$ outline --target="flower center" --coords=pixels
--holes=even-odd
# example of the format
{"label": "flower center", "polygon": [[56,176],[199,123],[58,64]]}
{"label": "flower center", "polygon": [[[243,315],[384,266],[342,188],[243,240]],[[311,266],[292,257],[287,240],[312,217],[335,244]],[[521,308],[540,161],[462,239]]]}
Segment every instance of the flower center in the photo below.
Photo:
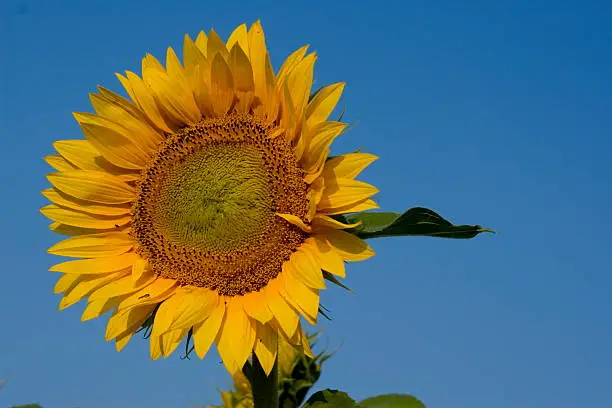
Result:
{"label": "flower center", "polygon": [[168,136],[144,172],[139,183],[139,195],[133,207],[134,215],[132,233],[138,243],[138,251],[149,263],[154,272],[163,277],[177,280],[181,284],[205,287],[227,296],[240,295],[261,289],[282,270],[282,265],[307,237],[304,232],[273,214],[277,212],[290,213],[304,218],[308,210],[307,186],[303,179],[304,173],[297,163],[291,146],[281,136],[273,137],[274,127],[247,115],[232,115],[219,119],[206,119]]}
{"label": "flower center", "polygon": [[172,242],[178,245],[189,245],[208,251],[237,249],[247,245],[262,232],[269,218],[273,216],[268,188],[269,183],[260,152],[253,145],[243,144],[223,144],[212,145],[180,160],[166,173],[157,192],[159,200],[157,227]]}

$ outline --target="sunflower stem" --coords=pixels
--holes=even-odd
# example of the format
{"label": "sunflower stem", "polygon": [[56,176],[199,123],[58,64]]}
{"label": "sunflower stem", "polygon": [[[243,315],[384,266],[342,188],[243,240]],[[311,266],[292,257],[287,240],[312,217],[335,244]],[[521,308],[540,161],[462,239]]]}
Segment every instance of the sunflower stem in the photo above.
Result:
{"label": "sunflower stem", "polygon": [[247,377],[251,383],[255,408],[278,408],[279,404],[278,387],[278,378],[277,359],[275,362],[269,375],[266,374],[255,353],[252,353],[252,363],[250,367],[250,376]]}

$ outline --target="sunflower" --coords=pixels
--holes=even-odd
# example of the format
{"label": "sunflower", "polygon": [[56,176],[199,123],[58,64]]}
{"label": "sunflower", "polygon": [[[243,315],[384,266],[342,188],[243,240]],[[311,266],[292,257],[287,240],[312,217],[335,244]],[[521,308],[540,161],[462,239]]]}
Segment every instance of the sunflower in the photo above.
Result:
{"label": "sunflower", "polygon": [[185,35],[182,64],[171,47],[167,51],[165,68],[153,55],[144,56],[141,76],[129,71],[117,75],[130,99],[101,87],[89,97],[96,113],[74,113],[86,139],[55,141],[56,153],[45,158],[56,171],[46,176],[52,186],[42,194],[53,203],[40,209],[52,222],[50,229],[69,237],[47,250],[54,255],[76,258],[51,266],[50,271],[62,273],[53,291],[63,294],[60,311],[88,297],[82,320],[92,319],[112,310],[106,332],[106,341],[114,340],[119,351],[145,322],[152,322],[150,337],[150,358],[168,357],[185,337],[192,339],[196,354],[202,359],[214,342],[229,373],[237,373],[253,352],[269,374],[276,358],[279,336],[297,346],[308,347],[299,316],[316,325],[319,308],[319,293],[329,280],[345,277],[345,261],[362,261],[375,254],[365,242],[345,230],[355,226],[341,223],[335,215],[378,208],[371,198],[379,190],[354,178],[377,157],[364,153],[351,153],[330,158],[330,144],[347,129],[344,122],[328,120],[343,91],[343,82],[327,86],[311,94],[315,54],[302,47],[289,56],[276,74],[272,68],[260,22],[238,26],[225,43],[214,31],[200,32],[195,41]]}

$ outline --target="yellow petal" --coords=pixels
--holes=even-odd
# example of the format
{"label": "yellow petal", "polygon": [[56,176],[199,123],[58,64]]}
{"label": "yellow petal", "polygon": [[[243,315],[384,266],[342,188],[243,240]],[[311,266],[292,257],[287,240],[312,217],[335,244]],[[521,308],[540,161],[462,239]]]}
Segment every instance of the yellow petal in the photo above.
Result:
{"label": "yellow petal", "polygon": [[293,274],[309,287],[316,289],[325,289],[325,284],[320,266],[308,247],[301,247],[291,255],[289,262],[282,265],[285,270],[285,266],[289,267],[293,270]]}
{"label": "yellow petal", "polygon": [[42,195],[55,204],[72,209],[89,213],[94,214],[111,216],[124,215],[130,213],[130,205],[110,205],[98,204],[88,201],[78,199],[63,193],[54,188],[42,190]]}
{"label": "yellow petal", "polygon": [[141,70],[143,73],[148,70],[160,72],[162,73],[165,72],[164,68],[160,62],[153,55],[149,53],[147,53],[141,62]]}
{"label": "yellow petal", "polygon": [[293,52],[284,62],[278,72],[277,77],[277,83],[279,88],[283,88],[282,87],[288,75],[303,59],[309,46],[306,45]]}
{"label": "yellow petal", "polygon": [[320,214],[316,214],[312,222],[313,230],[319,231],[323,231],[327,229],[341,229],[354,228],[362,223],[360,221],[356,223],[350,224],[343,223],[328,216]]}
{"label": "yellow petal", "polygon": [[[295,142],[294,145],[294,154],[297,160],[301,161],[307,146],[310,140],[309,135],[304,128],[304,123],[299,121],[302,121],[301,113],[294,116],[297,120],[295,123],[295,128],[289,130],[289,134],[293,133]],[[310,180],[304,180],[308,183]]]}
{"label": "yellow petal", "polygon": [[164,358],[168,357],[176,348],[187,334],[190,328],[180,328],[182,329],[177,329],[164,333],[161,337],[162,350]]}
{"label": "yellow petal", "polygon": [[86,277],[78,274],[64,274],[59,278],[54,287],[53,293],[61,293],[65,292],[69,290],[75,286]]}
{"label": "yellow petal", "polygon": [[306,286],[299,277],[295,275],[295,269],[288,267],[283,269],[283,273],[281,278],[283,285],[280,292],[284,299],[296,309],[300,311],[309,322],[310,324],[315,325],[317,320],[319,304],[319,295],[317,290]]}
{"label": "yellow petal", "polygon": [[49,155],[44,157],[44,159],[50,166],[56,170],[61,171],[68,171],[73,170],[78,168],[72,164],[65,159],[60,155]]}
{"label": "yellow petal", "polygon": [[84,258],[107,257],[115,255],[120,255],[132,249],[134,242],[131,237],[126,234],[118,232],[108,232],[100,234],[77,236],[64,240],[54,245],[47,250],[51,254],[72,257]]}
{"label": "yellow petal", "polygon": [[[139,170],[145,167],[149,160],[149,153],[143,151],[129,139],[117,132],[106,127],[101,126],[89,123],[81,123],[81,129],[87,139],[94,147],[98,151],[110,162],[115,165],[127,169]],[[79,117],[75,114],[78,122]]]}
{"label": "yellow petal", "polygon": [[302,347],[305,355],[310,358],[314,358],[314,355],[311,349],[308,337],[304,331],[302,326],[300,323],[300,325],[297,331],[296,330],[296,335],[299,335],[299,343]]}
{"label": "yellow petal", "polygon": [[344,206],[336,207],[332,209],[325,209],[320,211],[321,213],[329,215],[352,213],[360,212],[379,208],[378,204],[374,200],[370,199],[365,199],[355,203]]}
{"label": "yellow petal", "polygon": [[217,294],[209,289],[184,286],[175,290],[173,296],[165,300],[160,306],[156,314],[152,335],[161,335],[176,329],[190,328],[195,325],[205,320],[217,306],[219,299]]}
{"label": "yellow petal", "polygon": [[[101,86],[97,87],[99,94],[91,94],[90,96],[96,95],[96,97],[99,97],[105,100],[106,102],[115,104],[135,118],[146,120],[146,116],[140,109],[137,104],[112,91]],[[100,114],[104,116],[101,112]]]}
{"label": "yellow petal", "polygon": [[266,78],[266,61],[267,51],[264,32],[259,20],[252,24],[248,32],[248,42],[249,44],[248,53],[253,72],[254,84],[256,93],[260,98],[266,95],[268,88]]}
{"label": "yellow petal", "polygon": [[246,24],[242,24],[237,27],[234,30],[230,35],[227,41],[227,49],[231,50],[237,44],[248,56],[249,50],[249,44],[247,28]]}
{"label": "yellow petal", "polygon": [[251,292],[243,296],[241,300],[246,313],[251,317],[256,320],[262,323],[266,323],[273,318],[272,314],[265,304],[266,300],[263,292],[260,291],[256,292]]}
{"label": "yellow petal", "polygon": [[56,233],[63,235],[72,237],[76,236],[97,234],[107,232],[116,232],[129,233],[131,229],[130,225],[121,226],[118,228],[115,227],[107,229],[93,229],[77,227],[68,225],[58,222],[53,222],[48,225],[50,230]]}
{"label": "yellow petal", "polygon": [[205,58],[204,56],[193,41],[187,33],[184,37],[183,54],[183,61],[186,72],[192,69],[199,64]]}
{"label": "yellow petal", "polygon": [[335,251],[346,261],[362,261],[368,259],[374,255],[375,253],[366,242],[352,234],[339,230],[331,230],[327,232],[326,237],[328,242]]}
{"label": "yellow petal", "polygon": [[196,88],[194,93],[198,106],[203,114],[209,117],[214,116],[214,105],[211,93],[210,76],[211,78],[211,67],[208,61],[204,60],[197,66],[195,68],[193,75],[196,81]]}
{"label": "yellow petal", "polygon": [[119,304],[123,297],[115,297],[117,298],[104,299],[100,299],[89,302],[83,313],[81,317],[81,321],[85,321],[93,319],[98,317],[104,314],[114,308]]}
{"label": "yellow petal", "polygon": [[369,184],[357,180],[345,179],[336,179],[328,182],[326,179],[324,193],[319,203],[317,208],[319,211],[326,210],[330,210],[351,205],[366,199],[379,192],[377,188]]}
{"label": "yellow petal", "polygon": [[321,178],[316,178],[309,188],[307,193],[308,205],[308,212],[306,216],[307,220],[312,220],[317,212],[317,207],[323,195],[324,189],[324,180]]}
{"label": "yellow petal", "polygon": [[241,91],[254,91],[254,84],[252,68],[249,60],[243,49],[238,45],[234,45],[230,52],[229,63],[231,69],[234,82],[234,89]]}
{"label": "yellow petal", "polygon": [[324,235],[315,235],[314,240],[316,244],[317,252],[317,256],[320,265],[323,270],[340,277],[345,278],[346,276],[345,267],[343,259],[329,244]]}
{"label": "yellow petal", "polygon": [[53,272],[58,272],[72,274],[79,274],[83,275],[100,274],[114,272],[129,268],[140,258],[134,251],[120,255],[107,257],[100,257],[89,259],[68,261],[51,266],[49,270]]}
{"label": "yellow petal", "polygon": [[134,89],[130,82],[130,81],[127,77],[122,75],[118,73],[115,73],[116,76],[132,101],[142,110],[138,101],[138,97],[134,91]]}
{"label": "yellow petal", "polygon": [[296,226],[306,232],[310,232],[312,230],[310,226],[309,226],[300,218],[294,215],[290,214],[275,213],[277,214],[274,214],[284,219],[291,224]]}
{"label": "yellow petal", "polygon": [[[310,174],[318,175],[323,167],[330,151],[330,147],[333,141],[343,132],[347,125],[340,122],[322,122],[316,126],[310,131],[311,139],[302,158],[301,162],[305,170]],[[312,176],[306,179],[306,183],[311,182],[315,179]]]}
{"label": "yellow petal", "polygon": [[73,170],[71,171],[47,174],[47,178],[53,186],[61,191],[78,199],[105,204],[119,204],[130,203],[135,199],[137,194],[135,188],[125,183],[113,176],[105,172],[90,170]]}
{"label": "yellow petal", "polygon": [[187,92],[181,85],[179,81],[173,80],[167,73],[149,69],[143,72],[144,80],[153,91],[163,117],[171,120],[176,125],[183,126],[197,122],[201,118],[201,113],[195,102],[192,92]]}
{"label": "yellow petal", "polygon": [[211,65],[210,82],[211,86],[210,91],[211,97],[213,101],[213,107],[215,115],[222,117],[228,112],[233,102],[233,84],[234,84],[231,70],[224,58],[217,54],[214,58]]}
{"label": "yellow petal", "polygon": [[296,357],[298,356],[300,350],[294,346],[288,338],[284,335],[282,331],[277,329],[276,327],[272,326],[272,328],[277,330],[278,336],[278,367],[279,375],[282,378],[290,376],[293,370]]}
{"label": "yellow petal", "polygon": [[196,38],[195,44],[205,57],[207,56],[207,46],[208,38],[205,32],[204,31],[200,31],[200,32]]}
{"label": "yellow petal", "polygon": [[[272,96],[271,93],[276,90],[277,83],[270,57],[270,53],[266,52],[264,63],[265,77],[265,85],[267,89],[267,104],[274,102],[273,105],[278,105],[277,100],[272,97],[277,96],[275,92]],[[253,60],[251,63],[253,67]],[[278,110],[278,107],[275,108]],[[265,42],[264,45],[265,48]]]}
{"label": "yellow petal", "polygon": [[147,305],[145,306],[132,308],[123,310],[119,309],[116,309],[110,318],[107,325],[105,337],[106,341],[109,341],[127,332],[133,332],[138,329],[155,309],[156,305]]}
{"label": "yellow petal", "polygon": [[131,215],[117,216],[104,216],[82,212],[51,204],[40,209],[41,213],[50,219],[61,223],[78,227],[96,229],[112,229],[114,226],[118,228],[129,223],[131,220]]}
{"label": "yellow petal", "polygon": [[213,112],[209,91],[210,66],[205,57],[192,40],[186,34],[184,42],[184,55],[185,75],[192,90],[197,105],[202,114],[206,116],[211,116]]}
{"label": "yellow petal", "polygon": [[296,116],[301,117],[306,107],[310,93],[312,85],[314,66],[316,59],[315,53],[311,53],[305,58],[297,64],[287,77],[287,84],[291,93],[291,96],[296,108]]}
{"label": "yellow petal", "polygon": [[279,281],[278,278],[269,282],[266,288],[266,293],[267,305],[274,316],[280,327],[287,336],[291,336],[294,334],[298,324],[299,318],[298,314],[283,298],[280,294]]}
{"label": "yellow petal", "polygon": [[169,327],[170,330],[177,328],[187,328],[189,329],[208,318],[217,307],[219,302],[219,297],[216,292],[203,288],[195,288],[192,292],[186,295],[183,300],[188,306],[184,308],[175,310],[175,315],[172,322]]}
{"label": "yellow petal", "polygon": [[125,181],[138,178],[138,173],[130,172],[128,170],[117,167],[112,164],[101,155],[89,141],[85,140],[62,140],[52,143],[55,148],[65,159],[78,168],[86,170],[97,170],[106,172],[112,174]]}
{"label": "yellow petal", "polygon": [[310,128],[321,122],[326,121],[336,106],[342,94],[345,84],[346,83],[336,83],[320,89],[308,104],[306,111],[307,125]]}
{"label": "yellow petal", "polygon": [[130,102],[124,98],[102,87],[98,87],[100,94],[90,94],[90,99],[97,113],[101,116],[126,129],[128,133],[123,134],[145,151],[150,150],[155,151],[160,142],[163,140],[163,135],[147,122],[147,118],[143,115],[141,111]]}
{"label": "yellow petal", "polygon": [[127,182],[132,182],[137,181],[141,178],[140,176],[140,172],[129,172],[127,173],[117,174],[113,173],[116,177],[122,181]]}
{"label": "yellow petal", "polygon": [[[279,94],[275,87],[270,87],[265,97],[260,95],[259,98],[264,101],[263,104],[257,104],[252,107],[253,112],[266,120],[270,124],[277,124],[281,116],[281,103]],[[277,128],[275,134],[271,134],[270,137],[273,138],[285,134],[286,130],[282,128]],[[284,139],[288,139],[286,135]]]}
{"label": "yellow petal", "polygon": [[117,352],[120,352],[127,344],[132,337],[134,333],[127,332],[115,338]]}
{"label": "yellow petal", "polygon": [[[302,353],[311,358],[315,358],[308,342],[308,337],[305,333],[303,329],[301,322],[296,331],[292,337],[288,337],[284,336],[279,344],[279,356],[282,354],[290,356],[297,355]],[[281,351],[282,349],[284,353]]]}
{"label": "yellow petal", "polygon": [[207,45],[207,53],[206,55],[209,60],[213,60],[217,54],[226,61],[229,55],[226,45],[216,32],[212,29],[211,29],[208,36]]}
{"label": "yellow petal", "polygon": [[129,296],[118,305],[118,309],[125,310],[130,308],[143,306],[146,305],[156,305],[173,295],[177,282],[172,279],[158,278],[147,286],[135,293]]}
{"label": "yellow petal", "polygon": [[155,126],[162,131],[167,132],[172,132],[172,130],[166,122],[161,113],[155,101],[153,94],[142,79],[137,75],[130,71],[126,71],[126,77],[116,74],[122,84],[134,101],[146,115]]}
{"label": "yellow petal", "polygon": [[134,282],[141,280],[145,275],[149,275],[151,273],[148,262],[140,257],[139,257],[132,263],[132,278]]}
{"label": "yellow petal", "polygon": [[[167,73],[171,80],[180,87],[181,91],[185,92],[185,96],[190,96],[191,92],[193,91],[189,85],[189,83],[185,74],[184,69],[179,60],[176,54],[172,48],[168,46],[167,50],[166,61],[166,67]],[[192,104],[192,109],[196,105]]]}
{"label": "yellow petal", "polygon": [[82,278],[80,282],[70,290],[66,291],[58,306],[60,311],[76,303],[97,289],[124,276],[126,272],[121,271],[119,272],[101,275],[88,275]]}
{"label": "yellow petal", "polygon": [[150,355],[152,360],[155,360],[162,356],[163,354],[161,339],[161,336],[150,336]]}
{"label": "yellow petal", "polygon": [[208,319],[194,327],[193,336],[195,351],[199,358],[203,359],[212,344],[217,337],[225,312],[225,305],[223,301],[220,301],[217,306]]}
{"label": "yellow petal", "polygon": [[[188,74],[181,64],[178,58],[172,48],[168,48],[166,61],[168,77],[170,78],[173,85],[173,92],[178,96],[180,93],[180,102],[188,112],[188,116],[192,122],[199,119],[202,115],[196,95],[200,95],[201,90],[195,87],[203,85],[198,81],[194,83],[193,79],[200,79],[193,77],[194,73],[191,68]],[[202,59],[198,65],[198,73],[199,71],[199,66],[204,63],[204,59],[202,55]],[[178,109],[176,106],[174,109]]]}
{"label": "yellow petal", "polygon": [[153,276],[139,282],[134,282],[129,270],[127,275],[104,286],[91,293],[89,297],[90,300],[106,299],[118,296],[126,295],[130,295],[153,282],[156,278]]}
{"label": "yellow petal", "polygon": [[[293,143],[296,134],[297,122],[295,106],[292,99],[288,86],[285,83],[279,90],[280,101],[281,105],[281,111],[280,126],[286,130],[285,135],[288,142]],[[296,151],[296,157],[300,156]]]}
{"label": "yellow petal", "polygon": [[232,374],[242,369],[246,361],[251,354],[255,343],[255,329],[245,312],[240,302],[235,302],[229,301],[225,316],[217,344],[218,351],[228,371]]}
{"label": "yellow petal", "polygon": [[276,360],[278,347],[278,332],[268,325],[257,322],[256,327],[257,341],[256,341],[254,350],[261,365],[267,375],[269,375],[273,367]]}
{"label": "yellow petal", "polygon": [[[259,62],[260,57],[255,61],[251,55],[251,62],[254,72],[254,76],[256,95],[261,104],[256,104],[253,108],[254,113],[266,119],[269,124],[277,123],[281,112],[280,107],[280,97],[276,85],[276,77],[270,59],[269,53],[266,52],[263,62],[263,73],[257,73],[263,78],[255,79],[255,63],[262,64]],[[258,81],[263,81],[258,86]],[[262,46],[265,48],[265,41]],[[285,130],[281,128],[279,130]]]}
{"label": "yellow petal", "polygon": [[340,178],[353,179],[359,175],[365,168],[379,158],[374,155],[366,153],[349,153],[331,158],[330,160],[326,161],[322,175],[325,179],[333,179]]}
{"label": "yellow petal", "polygon": [[150,131],[146,124],[126,113],[118,106],[99,95],[92,94],[91,99],[100,110],[112,115],[109,119],[106,115],[78,112],[72,114],[81,125],[86,124],[104,128],[118,134],[133,144],[136,150],[140,151],[140,154],[148,156],[154,152],[161,138],[154,140],[147,138],[145,133]]}
{"label": "yellow petal", "polygon": [[254,100],[254,89],[253,72],[248,57],[238,45],[234,45],[230,52],[229,61],[230,68],[232,72],[235,93],[238,98],[238,101],[235,108],[237,112],[245,113],[249,113],[252,104]]}

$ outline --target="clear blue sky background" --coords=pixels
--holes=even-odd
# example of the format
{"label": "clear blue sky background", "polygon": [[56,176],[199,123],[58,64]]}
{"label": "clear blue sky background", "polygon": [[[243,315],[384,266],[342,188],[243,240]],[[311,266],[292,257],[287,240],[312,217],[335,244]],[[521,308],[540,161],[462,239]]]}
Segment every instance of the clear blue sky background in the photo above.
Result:
{"label": "clear blue sky background", "polygon": [[181,361],[179,352],[164,361],[149,361],[147,343],[135,338],[121,354],[103,340],[105,319],[80,324],[81,303],[59,314],[52,290],[57,275],[46,271],[56,260],[44,250],[59,239],[47,230],[47,222],[37,211],[46,203],[38,191],[48,186],[43,176],[50,171],[42,159],[54,140],[81,137],[71,111],[91,111],[87,96],[99,84],[119,91],[114,72],[137,70],[145,51],[163,58],[166,45],[181,46],[183,35],[214,27],[225,39],[235,25],[261,18],[276,68],[291,51],[308,42],[318,53],[316,85],[346,80],[346,119],[358,125],[335,143],[335,153],[363,147],[381,157],[362,177],[382,189],[378,199],[385,210],[398,212],[415,205],[431,207],[456,223],[480,223],[500,232],[461,242],[427,238],[383,239],[371,242],[378,254],[371,261],[351,266],[347,282],[358,295],[333,288],[322,295],[335,320],[323,323],[325,344],[339,353],[327,363],[319,387],[343,388],[357,399],[383,392],[411,392],[423,399],[430,408],[612,408],[612,279],[611,272],[612,142],[612,3],[604,1],[401,1],[333,2],[168,1],[158,6],[149,1],[3,1],[0,6],[2,182],[0,209],[2,225],[0,304],[0,378],[9,378],[0,395],[0,407],[37,401],[47,408],[176,408],[219,401],[214,387],[226,388],[229,380],[215,353],[203,360]]}

